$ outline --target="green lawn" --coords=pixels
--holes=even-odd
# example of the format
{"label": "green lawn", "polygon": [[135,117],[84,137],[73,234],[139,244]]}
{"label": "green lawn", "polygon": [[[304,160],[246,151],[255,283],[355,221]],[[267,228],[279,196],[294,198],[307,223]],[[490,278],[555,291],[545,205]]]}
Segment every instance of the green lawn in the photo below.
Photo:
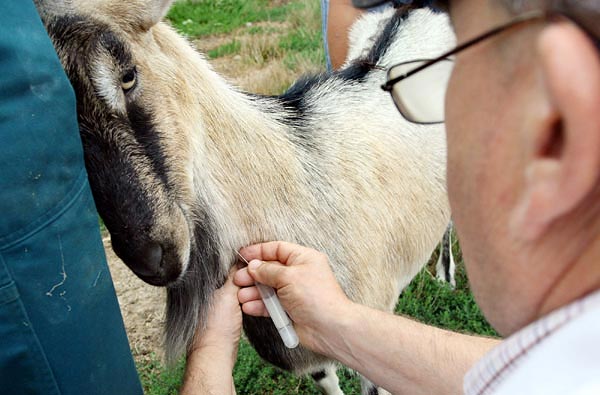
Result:
{"label": "green lawn", "polygon": [[[270,1],[255,0],[199,1],[178,1],[169,14],[169,19],[176,28],[192,40],[210,36],[226,36],[225,43],[208,53],[209,57],[216,59],[237,54],[244,54],[244,47],[239,40],[240,35],[257,35],[273,32],[277,33],[277,40],[265,56],[272,56],[294,71],[299,63],[309,61],[322,67],[323,59],[318,2],[314,0]],[[397,313],[410,316],[425,323],[461,332],[495,336],[495,332],[487,323],[472,298],[462,264],[459,246],[454,245],[455,255],[458,259],[457,288],[453,291],[448,285],[437,282],[431,273],[432,262],[418,275],[400,297],[396,309]],[[319,394],[311,379],[298,378],[274,368],[262,361],[247,342],[242,341],[234,374],[238,394]],[[148,361],[138,361],[138,368],[146,394],[151,395],[177,394],[183,372],[184,360],[173,370],[167,370],[156,357]],[[360,394],[358,376],[342,368],[339,372],[341,385],[346,394]]]}
{"label": "green lawn", "polygon": [[[283,65],[295,78],[300,73],[317,69],[324,69],[324,55],[320,25],[320,5],[318,1],[312,0],[273,1],[253,0],[201,1],[184,0],[175,3],[169,14],[168,18],[175,28],[190,39],[202,42],[202,38],[213,37],[221,38],[222,44],[206,51],[210,60],[238,54],[246,65],[261,66],[270,61],[275,61]],[[293,80],[277,75],[270,79],[269,86],[257,88],[270,94],[279,93],[288,87]]]}
{"label": "green lawn", "polygon": [[[181,33],[191,37],[198,37],[216,34],[229,33],[238,28],[245,26],[250,23],[265,21],[285,21],[289,16],[299,9],[304,8],[305,4],[301,1],[273,2],[262,0],[200,0],[196,1],[186,0],[177,2],[169,12],[168,18]],[[280,5],[271,5],[276,2]]]}

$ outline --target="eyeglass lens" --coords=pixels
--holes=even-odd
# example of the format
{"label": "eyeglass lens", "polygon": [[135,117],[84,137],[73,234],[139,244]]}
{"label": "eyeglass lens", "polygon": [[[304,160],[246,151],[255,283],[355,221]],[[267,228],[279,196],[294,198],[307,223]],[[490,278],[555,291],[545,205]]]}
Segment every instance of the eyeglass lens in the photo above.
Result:
{"label": "eyeglass lens", "polygon": [[[392,93],[393,100],[404,117],[411,122],[422,123],[438,123],[444,121],[444,106],[445,96],[449,79],[453,68],[453,62],[448,59],[434,64],[405,79],[398,82],[393,86]],[[388,79],[392,79],[400,76],[414,69],[427,62],[426,60],[423,61],[416,61],[400,64],[391,68],[388,73]]]}

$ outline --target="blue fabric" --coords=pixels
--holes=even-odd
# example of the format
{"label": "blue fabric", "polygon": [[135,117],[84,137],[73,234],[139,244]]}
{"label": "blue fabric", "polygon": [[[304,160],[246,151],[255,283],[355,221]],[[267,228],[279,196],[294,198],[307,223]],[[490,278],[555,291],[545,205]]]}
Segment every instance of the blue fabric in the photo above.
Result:
{"label": "blue fabric", "polygon": [[31,0],[4,2],[0,19],[0,374],[0,394],[5,395],[122,395],[142,394],[98,230],[98,219],[86,175],[76,118],[74,95]]}
{"label": "blue fabric", "polygon": [[328,71],[332,71],[333,69],[330,56],[328,42],[327,38],[328,26],[329,0],[321,0],[322,29],[322,34],[324,46],[325,55],[326,67]]}

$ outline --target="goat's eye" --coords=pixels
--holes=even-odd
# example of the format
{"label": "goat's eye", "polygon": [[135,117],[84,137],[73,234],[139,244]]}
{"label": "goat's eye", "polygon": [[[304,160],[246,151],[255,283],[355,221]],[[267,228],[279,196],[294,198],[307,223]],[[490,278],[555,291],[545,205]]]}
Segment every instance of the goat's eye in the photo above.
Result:
{"label": "goat's eye", "polygon": [[137,80],[137,71],[135,67],[133,67],[133,68],[126,72],[122,78],[121,83],[122,88],[124,92],[128,92],[129,91],[133,88],[135,87]]}

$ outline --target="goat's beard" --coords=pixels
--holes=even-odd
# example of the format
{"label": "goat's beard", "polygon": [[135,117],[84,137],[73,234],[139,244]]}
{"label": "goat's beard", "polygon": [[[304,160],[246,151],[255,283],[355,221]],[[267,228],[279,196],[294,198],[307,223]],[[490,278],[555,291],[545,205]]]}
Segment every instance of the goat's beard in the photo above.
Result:
{"label": "goat's beard", "polygon": [[216,241],[211,238],[210,225],[205,221],[198,221],[195,226],[194,233],[194,242],[192,243],[187,270],[176,284],[167,288],[167,298],[165,332],[165,352],[168,365],[173,365],[182,355],[190,350],[195,336],[201,335],[206,327],[206,320],[213,296],[215,291],[223,285],[226,279],[226,272],[222,270]]}

